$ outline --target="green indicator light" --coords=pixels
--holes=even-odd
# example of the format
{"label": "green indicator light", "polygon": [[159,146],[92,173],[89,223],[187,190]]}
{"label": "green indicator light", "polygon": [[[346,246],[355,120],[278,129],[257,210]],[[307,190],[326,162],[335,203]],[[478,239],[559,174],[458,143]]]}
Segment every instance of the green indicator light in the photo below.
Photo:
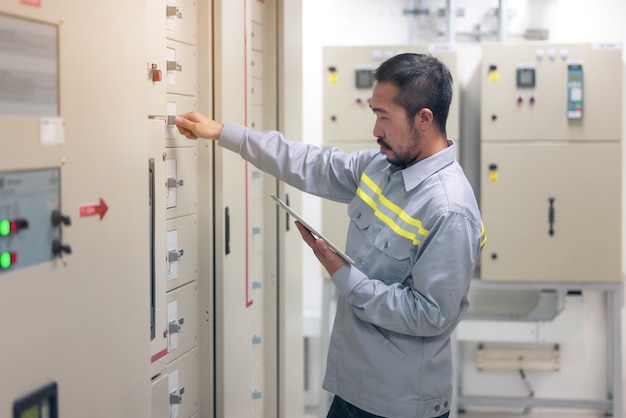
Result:
{"label": "green indicator light", "polygon": [[8,252],[4,252],[0,254],[0,268],[4,268],[5,269],[10,267],[11,265],[11,254]]}
{"label": "green indicator light", "polygon": [[4,219],[0,221],[0,236],[8,236],[10,233],[11,232],[10,221],[6,219]]}

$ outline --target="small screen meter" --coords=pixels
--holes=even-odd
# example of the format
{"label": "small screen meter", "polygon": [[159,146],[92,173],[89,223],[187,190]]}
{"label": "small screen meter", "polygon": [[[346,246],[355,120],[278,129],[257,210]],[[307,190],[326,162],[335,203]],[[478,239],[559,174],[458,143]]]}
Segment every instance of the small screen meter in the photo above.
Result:
{"label": "small screen meter", "polygon": [[583,114],[583,73],[582,64],[568,64],[567,81],[567,115],[568,119],[581,119]]}
{"label": "small screen meter", "polygon": [[357,89],[368,89],[373,87],[374,83],[373,69],[355,69],[355,85]]}
{"label": "small screen meter", "polygon": [[535,68],[517,68],[517,88],[535,88],[536,78]]}

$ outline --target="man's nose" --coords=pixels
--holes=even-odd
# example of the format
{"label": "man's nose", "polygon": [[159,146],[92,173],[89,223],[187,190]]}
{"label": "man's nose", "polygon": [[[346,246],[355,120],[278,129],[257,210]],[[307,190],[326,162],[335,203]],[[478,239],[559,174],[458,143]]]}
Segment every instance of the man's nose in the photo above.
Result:
{"label": "man's nose", "polygon": [[378,122],[375,122],[373,129],[373,132],[372,132],[375,138],[378,138],[383,136],[382,130],[378,127]]}

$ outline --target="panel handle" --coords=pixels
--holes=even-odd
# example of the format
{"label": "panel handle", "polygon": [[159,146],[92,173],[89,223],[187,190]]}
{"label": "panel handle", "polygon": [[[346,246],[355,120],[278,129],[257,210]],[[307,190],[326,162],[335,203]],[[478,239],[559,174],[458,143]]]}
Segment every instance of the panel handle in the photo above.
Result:
{"label": "panel handle", "polygon": [[150,328],[151,340],[156,339],[156,267],[155,230],[155,176],[155,162],[154,158],[149,158],[149,191],[149,219],[150,229],[149,233],[150,251]]}
{"label": "panel handle", "polygon": [[[285,211],[286,217],[286,231],[290,231],[290,216],[289,212]],[[286,194],[285,197],[286,203],[289,207],[290,205],[290,201],[289,194]]]}
{"label": "panel handle", "polygon": [[225,210],[225,253],[226,255],[230,254],[231,250],[230,249],[230,214],[229,207],[226,207]]}
{"label": "panel handle", "polygon": [[555,218],[555,212],[554,203],[555,199],[554,197],[550,197],[549,199],[548,197],[549,205],[548,214],[549,230],[548,232],[550,236],[553,236],[555,232],[554,228]]}

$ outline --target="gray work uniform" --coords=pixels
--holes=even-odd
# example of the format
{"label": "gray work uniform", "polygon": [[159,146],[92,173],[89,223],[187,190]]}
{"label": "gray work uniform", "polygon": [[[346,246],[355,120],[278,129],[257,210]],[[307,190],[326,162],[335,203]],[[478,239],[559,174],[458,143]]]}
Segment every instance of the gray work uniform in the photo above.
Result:
{"label": "gray work uniform", "polygon": [[235,152],[262,170],[305,192],[347,204],[347,212],[350,217],[346,253],[356,261],[355,265],[344,264],[331,278],[340,291],[328,355],[324,389],[370,413],[387,417],[407,417],[430,418],[442,415],[450,409],[452,394],[452,361],[450,335],[469,306],[468,295],[470,281],[481,250],[486,240],[479,210],[473,191],[455,157],[455,144],[449,140],[449,148],[404,169],[397,171],[377,149],[346,154],[333,147],[323,148],[287,140],[277,131],[251,131],[244,127],[225,123],[218,144]]}

